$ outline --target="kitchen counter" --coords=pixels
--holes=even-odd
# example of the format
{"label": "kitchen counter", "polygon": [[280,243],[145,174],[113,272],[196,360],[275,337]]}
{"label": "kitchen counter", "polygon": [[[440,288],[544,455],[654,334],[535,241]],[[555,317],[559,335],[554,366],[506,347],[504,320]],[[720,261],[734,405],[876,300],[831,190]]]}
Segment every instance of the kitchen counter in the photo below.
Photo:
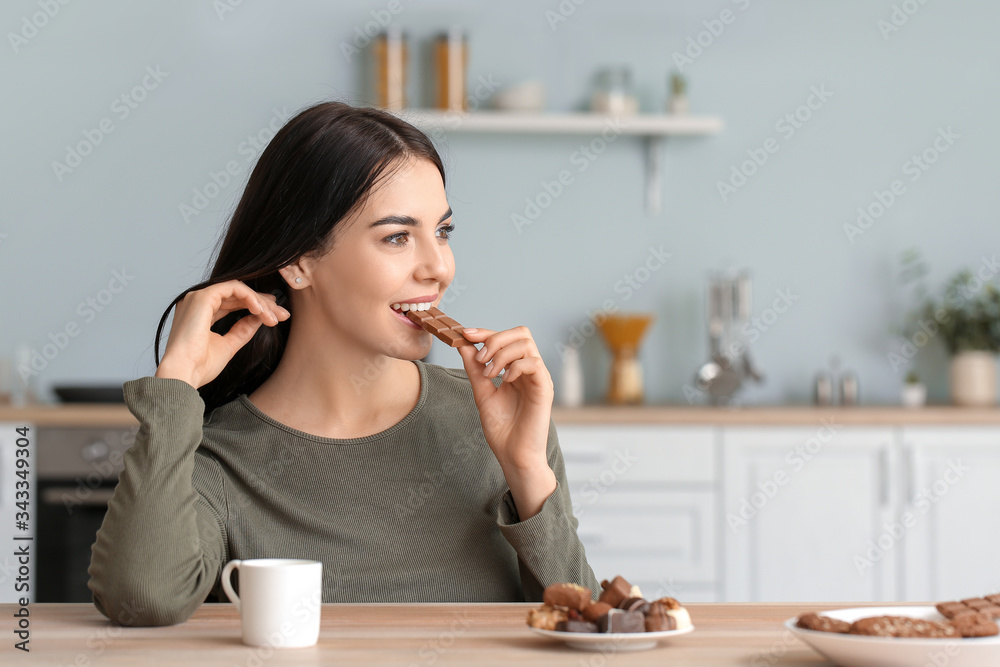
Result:
{"label": "kitchen counter", "polygon": [[[493,664],[552,665],[608,664],[610,657],[615,665],[660,665],[667,664],[727,666],[764,664],[777,667],[830,665],[783,627],[784,621],[805,611],[884,604],[880,603],[729,603],[688,605],[695,631],[675,638],[650,650],[612,654],[581,652],[529,631],[524,620],[533,603],[323,604],[320,638],[315,647],[273,650],[242,645],[238,612],[232,604],[203,604],[187,622],[175,626],[144,628],[123,627],[111,624],[90,603],[30,605],[30,654],[23,654],[12,647],[16,640],[9,630],[0,651],[0,662],[79,665],[213,665],[254,664],[281,665],[362,664],[370,665]],[[9,627],[15,605],[0,605],[0,615]]]}
{"label": "kitchen counter", "polygon": [[[940,405],[914,409],[891,406],[824,408],[808,406],[761,406],[732,408],[718,407],[666,405],[620,406],[589,405],[578,408],[553,407],[552,415],[556,424],[662,424],[685,425],[815,425],[826,419],[842,425],[1000,425],[1000,406],[987,408],[964,408]],[[36,426],[95,427],[127,427],[137,425],[137,421],[123,404],[46,404],[22,407],[0,406],[0,422],[31,423]]]}

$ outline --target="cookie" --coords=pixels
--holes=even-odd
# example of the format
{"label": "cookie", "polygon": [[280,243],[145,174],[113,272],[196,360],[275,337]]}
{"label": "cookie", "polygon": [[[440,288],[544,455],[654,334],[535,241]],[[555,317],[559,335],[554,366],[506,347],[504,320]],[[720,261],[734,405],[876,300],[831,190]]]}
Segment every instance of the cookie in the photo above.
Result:
{"label": "cookie", "polygon": [[878,616],[859,619],[851,624],[848,633],[852,634],[870,636],[891,637],[936,638],[950,638],[960,636],[955,627],[950,624],[898,616]]}
{"label": "cookie", "polygon": [[599,600],[607,603],[613,607],[617,607],[624,599],[628,597],[631,589],[631,584],[620,576],[616,576],[612,581],[604,580],[600,583],[603,590],[599,597]]}
{"label": "cookie", "polygon": [[543,602],[554,607],[565,607],[582,611],[591,601],[591,590],[574,583],[554,583],[544,589],[543,596]]}
{"label": "cookie", "polygon": [[612,609],[611,605],[604,602],[596,601],[597,602],[592,602],[581,612],[584,619],[591,622],[596,623],[600,617],[604,616],[609,611]]}
{"label": "cookie", "polygon": [[950,621],[951,624],[962,637],[979,637],[992,636],[1000,634],[1000,628],[990,615],[983,613],[974,613],[959,616]]}
{"label": "cookie", "polygon": [[568,617],[566,612],[548,605],[545,605],[528,611],[527,622],[529,626],[545,630],[555,630],[558,623],[567,621]]}
{"label": "cookie", "polygon": [[814,613],[807,613],[800,616],[796,624],[798,627],[815,631],[839,633],[848,633],[850,626],[847,622]]}

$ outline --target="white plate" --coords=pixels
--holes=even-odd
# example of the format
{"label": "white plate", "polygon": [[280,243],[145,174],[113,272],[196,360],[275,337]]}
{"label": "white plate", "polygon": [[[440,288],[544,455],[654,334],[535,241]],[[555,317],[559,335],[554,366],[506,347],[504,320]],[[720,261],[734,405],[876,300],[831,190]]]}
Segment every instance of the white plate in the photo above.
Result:
{"label": "white plate", "polygon": [[659,641],[694,631],[694,626],[678,630],[668,631],[625,633],[575,633],[546,630],[528,626],[530,630],[547,637],[557,639],[566,643],[569,647],[581,650],[610,653],[628,651],[636,651],[654,648]]}
{"label": "white plate", "polygon": [[[814,631],[796,627],[797,617],[785,621],[785,627],[818,652],[841,667],[916,667],[940,665],[950,667],[997,667],[1000,663],[1000,636],[977,638],[934,639],[875,637]],[[906,616],[925,620],[942,621],[946,619],[930,606],[900,606],[851,608],[816,612],[821,615],[848,622],[872,616]]]}

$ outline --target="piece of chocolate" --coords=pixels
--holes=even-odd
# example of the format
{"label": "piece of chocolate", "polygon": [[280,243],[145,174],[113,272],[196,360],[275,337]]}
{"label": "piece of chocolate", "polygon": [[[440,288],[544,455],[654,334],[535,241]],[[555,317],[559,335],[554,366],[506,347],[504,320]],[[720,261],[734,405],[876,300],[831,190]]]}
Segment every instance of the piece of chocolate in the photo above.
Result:
{"label": "piece of chocolate", "polygon": [[600,632],[613,633],[628,633],[645,632],[645,616],[639,612],[630,612],[617,609],[612,609],[599,619],[597,624]]}
{"label": "piece of chocolate", "polygon": [[980,612],[956,617],[950,621],[951,624],[963,638],[993,636],[1000,634],[1000,628],[989,614]]}
{"label": "piece of chocolate", "polygon": [[668,614],[668,608],[660,602],[654,602],[649,604],[648,610],[645,616],[645,630],[648,632],[668,631],[676,629],[676,622],[674,618]]}
{"label": "piece of chocolate", "polygon": [[629,597],[629,593],[631,588],[631,584],[619,575],[615,577],[612,581],[604,580],[600,583],[603,590],[599,598],[600,601],[608,603],[613,607],[617,607],[625,598]]}
{"label": "piece of chocolate", "polygon": [[628,597],[621,601],[617,608],[626,611],[636,611],[646,614],[649,608],[649,602],[640,597]]}
{"label": "piece of chocolate", "polygon": [[465,338],[462,332],[464,327],[434,306],[426,310],[410,310],[405,313],[408,318],[439,339],[452,347],[458,347],[464,345],[473,345],[473,343]]}
{"label": "piece of chocolate", "polygon": [[555,583],[546,587],[543,593],[543,599],[544,603],[554,606],[560,606],[582,611],[591,603],[591,591],[587,588],[574,583]]}
{"label": "piece of chocolate", "polygon": [[609,611],[612,609],[611,605],[604,602],[597,601],[591,603],[583,609],[582,614],[586,620],[596,623],[600,617],[604,616]]}
{"label": "piece of chocolate", "polygon": [[557,631],[566,632],[589,633],[594,633],[598,632],[598,626],[594,623],[581,620],[568,620],[557,623],[556,628]]}

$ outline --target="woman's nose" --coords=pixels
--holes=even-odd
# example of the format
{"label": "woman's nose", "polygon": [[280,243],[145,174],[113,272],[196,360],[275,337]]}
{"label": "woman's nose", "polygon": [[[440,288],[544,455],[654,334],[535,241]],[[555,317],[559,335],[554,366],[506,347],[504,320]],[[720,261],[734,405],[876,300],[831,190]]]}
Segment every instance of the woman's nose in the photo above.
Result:
{"label": "woman's nose", "polygon": [[415,271],[416,280],[434,280],[442,283],[448,276],[451,269],[450,259],[451,255],[450,248],[436,240],[428,243],[423,243],[418,251],[417,264]]}

